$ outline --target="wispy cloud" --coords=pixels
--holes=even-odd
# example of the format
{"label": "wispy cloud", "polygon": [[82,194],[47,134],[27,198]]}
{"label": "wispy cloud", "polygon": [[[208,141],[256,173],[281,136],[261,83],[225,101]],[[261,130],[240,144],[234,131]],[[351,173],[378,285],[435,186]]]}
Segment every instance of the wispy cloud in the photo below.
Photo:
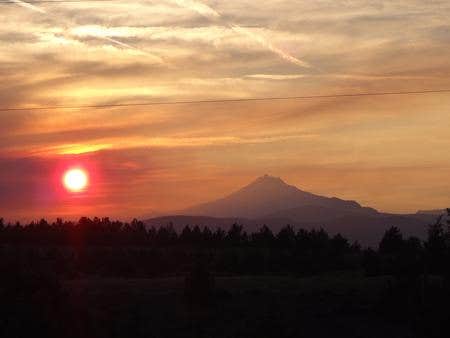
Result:
{"label": "wispy cloud", "polygon": [[293,80],[303,78],[306,76],[303,74],[251,74],[244,77],[253,79],[270,80]]}
{"label": "wispy cloud", "polygon": [[209,6],[199,1],[193,0],[170,0],[182,7],[184,7],[190,9],[198,13],[203,16],[210,18],[220,18],[221,16],[219,13]]}
{"label": "wispy cloud", "polygon": [[[26,0],[9,0],[12,5],[2,9],[0,33],[0,99],[2,107],[74,106],[205,99],[267,97],[445,88],[450,87],[450,65],[448,55],[450,2],[428,2],[426,8],[418,0],[400,1],[393,6],[374,6],[372,0],[346,2],[273,0],[260,1],[168,0],[160,2],[135,0],[107,4],[99,2],[55,6]],[[217,197],[247,182],[247,178],[268,171],[308,190],[358,200],[368,205],[392,211],[448,205],[450,193],[449,156],[450,96],[420,95],[299,100],[197,104],[164,106],[0,112],[0,215],[40,215],[86,211],[67,201],[55,200],[47,207],[41,203],[58,163],[73,159],[97,163],[102,200],[88,200],[85,205],[96,212],[134,214],[135,207],[173,209]],[[159,63],[132,46],[166,57],[175,67]],[[311,64],[311,68],[302,68],[286,54]],[[386,183],[397,192],[395,196],[385,194]],[[426,163],[428,168],[419,168],[418,163]]]}
{"label": "wispy cloud", "polygon": [[283,59],[298,66],[306,68],[311,68],[310,64],[295,57],[275,46],[269,41],[260,35],[253,32],[249,29],[234,24],[230,24],[230,27],[235,31],[248,37],[274,53]]}
{"label": "wispy cloud", "polygon": [[364,81],[391,80],[419,80],[432,79],[432,76],[416,76],[400,75],[368,74],[355,74],[351,73],[345,74],[340,74],[329,73],[325,74],[253,74],[245,75],[245,78],[267,80],[293,80],[303,78],[323,78],[327,79],[350,80]]}
{"label": "wispy cloud", "polygon": [[[269,50],[283,59],[298,66],[306,68],[310,68],[312,66],[310,64],[295,57],[280,48],[276,47],[272,42],[268,40],[264,37],[258,34],[253,32],[249,29],[233,23],[225,21],[226,25],[236,32],[247,37],[261,45],[263,47]],[[169,0],[174,2],[178,5],[182,7],[190,9],[207,18],[215,20],[222,19],[222,16],[215,10],[209,6],[201,2],[194,0]]]}
{"label": "wispy cloud", "polygon": [[[150,56],[160,63],[166,63],[161,57],[149,52],[139,48],[123,42],[117,39],[99,34],[91,33],[87,35],[89,35],[110,42],[114,44],[128,49],[137,51],[145,55]],[[64,25],[67,25],[67,22],[63,20],[63,18],[51,14],[39,7],[23,1],[19,0],[9,0],[14,3],[20,6],[33,11],[52,17],[55,21],[62,22],[64,21]]]}
{"label": "wispy cloud", "polygon": [[9,0],[14,3],[15,3],[20,6],[37,12],[42,13],[46,13],[46,11],[45,10],[41,8],[26,2],[19,0]]}

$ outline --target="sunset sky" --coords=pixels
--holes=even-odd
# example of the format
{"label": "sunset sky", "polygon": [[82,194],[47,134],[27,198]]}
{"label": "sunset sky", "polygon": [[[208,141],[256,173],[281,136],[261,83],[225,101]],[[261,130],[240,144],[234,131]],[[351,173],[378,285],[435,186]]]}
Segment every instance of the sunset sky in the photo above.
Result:
{"label": "sunset sky", "polygon": [[[450,93],[427,94],[146,106],[28,110],[0,110],[0,216],[9,219],[95,216],[129,217],[182,208],[228,194],[266,173],[283,178],[288,183],[318,194],[354,200],[383,211],[401,212],[450,207]],[[177,101],[450,89],[450,2],[414,0],[383,1],[361,0],[273,0],[261,1],[233,0],[89,1],[26,4],[18,0],[0,4],[0,108],[78,106]],[[84,193],[73,194],[61,189],[61,179],[65,170],[75,166],[84,168],[90,175],[90,185]]]}

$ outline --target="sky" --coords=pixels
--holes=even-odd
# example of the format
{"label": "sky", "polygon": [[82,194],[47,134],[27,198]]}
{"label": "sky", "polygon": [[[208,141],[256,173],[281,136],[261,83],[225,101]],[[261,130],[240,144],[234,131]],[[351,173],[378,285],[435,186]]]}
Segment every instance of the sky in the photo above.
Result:
{"label": "sky", "polygon": [[[341,94],[354,93],[450,89],[450,2],[444,1],[401,0],[393,1],[353,0],[269,0],[265,1],[231,0],[129,0],[27,4],[19,0],[6,4],[0,2],[0,218],[18,219],[90,216],[135,217],[179,209],[226,195],[264,174],[281,177],[288,183],[310,192],[354,200],[383,211],[402,213],[425,209],[450,207],[450,95],[446,93],[288,100],[91,108],[81,106],[157,102]],[[75,166],[84,168],[90,175],[90,185],[85,192],[76,194],[65,191],[60,185],[64,171]],[[66,105],[79,108],[30,110],[30,108]],[[5,110],[1,108],[26,108],[22,110]]]}

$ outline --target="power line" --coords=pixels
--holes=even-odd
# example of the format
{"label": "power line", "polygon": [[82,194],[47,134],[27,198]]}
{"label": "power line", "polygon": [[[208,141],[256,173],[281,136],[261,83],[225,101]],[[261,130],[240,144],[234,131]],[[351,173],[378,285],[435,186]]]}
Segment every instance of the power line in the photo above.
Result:
{"label": "power line", "polygon": [[338,94],[320,95],[296,96],[271,97],[249,98],[221,99],[199,100],[164,101],[147,102],[137,103],[124,103],[108,104],[86,105],[47,106],[35,107],[0,107],[0,111],[22,111],[26,110],[30,111],[39,110],[74,109],[101,108],[127,107],[140,106],[172,105],[193,104],[222,103],[244,102],[261,101],[291,100],[314,99],[336,98],[355,97],[377,96],[400,95],[434,94],[435,93],[450,93],[450,89],[441,89],[439,90],[429,90],[407,91],[385,92],[375,92]]}

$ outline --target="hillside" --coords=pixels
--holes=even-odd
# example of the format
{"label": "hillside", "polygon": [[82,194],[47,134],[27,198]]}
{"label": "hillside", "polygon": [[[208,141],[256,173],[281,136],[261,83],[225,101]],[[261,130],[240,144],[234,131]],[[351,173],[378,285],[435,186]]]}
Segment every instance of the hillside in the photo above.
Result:
{"label": "hillside", "polygon": [[147,226],[158,226],[172,224],[176,230],[180,230],[186,225],[227,229],[234,223],[238,223],[244,226],[247,231],[254,231],[263,225],[267,225],[275,232],[287,224],[300,228],[310,229],[315,228],[323,228],[331,234],[340,233],[352,240],[356,240],[366,245],[375,245],[388,227],[394,226],[399,227],[406,236],[416,236],[424,239],[426,232],[426,226],[435,220],[435,213],[419,213],[406,215],[383,213],[369,207],[364,207],[355,201],[317,195],[287,184],[280,178],[264,175],[237,191],[221,199],[198,205],[176,212],[172,215],[150,218],[145,221]]}
{"label": "hillside", "polygon": [[189,215],[198,215],[218,217],[226,217],[261,218],[281,211],[304,206],[310,206],[328,208],[335,210],[356,210],[362,208],[356,201],[348,201],[333,197],[332,198],[316,195],[309,192],[303,191],[294,186],[286,184],[281,178],[264,175],[241,189],[223,198],[183,210],[178,214]]}

